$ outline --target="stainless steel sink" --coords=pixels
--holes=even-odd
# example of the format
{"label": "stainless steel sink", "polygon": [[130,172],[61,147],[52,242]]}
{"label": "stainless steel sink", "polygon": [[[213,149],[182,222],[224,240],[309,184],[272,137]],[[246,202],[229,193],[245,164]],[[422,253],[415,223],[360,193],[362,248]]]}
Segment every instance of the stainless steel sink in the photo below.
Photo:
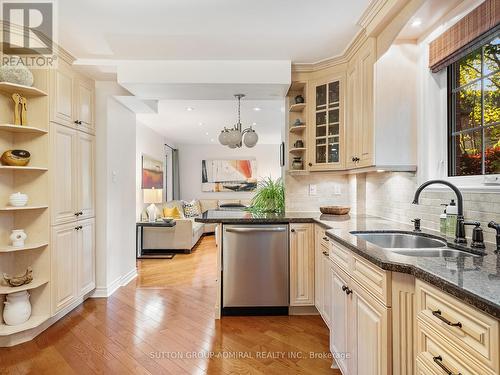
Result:
{"label": "stainless steel sink", "polygon": [[364,240],[372,243],[383,248],[414,249],[444,248],[447,246],[445,241],[438,239],[426,237],[420,235],[408,233],[388,232],[351,232],[356,236]]}
{"label": "stainless steel sink", "polygon": [[471,253],[447,247],[447,242],[438,238],[428,237],[413,233],[395,232],[365,231],[363,232],[350,232],[355,236],[394,253],[410,256],[427,257],[456,257],[460,255],[475,256],[480,256]]}

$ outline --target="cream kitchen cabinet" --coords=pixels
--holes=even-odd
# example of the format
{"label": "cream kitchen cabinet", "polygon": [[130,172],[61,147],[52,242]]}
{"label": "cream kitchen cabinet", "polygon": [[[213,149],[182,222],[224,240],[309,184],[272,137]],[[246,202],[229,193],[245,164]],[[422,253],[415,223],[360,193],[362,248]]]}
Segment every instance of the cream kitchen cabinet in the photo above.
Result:
{"label": "cream kitchen cabinet", "polygon": [[389,374],[391,370],[390,329],[390,310],[376,299],[362,286],[358,284],[338,267],[334,265],[330,268],[331,302],[331,329],[330,342],[331,350],[338,365],[344,375],[382,375]]}
{"label": "cream kitchen cabinet", "polygon": [[314,258],[314,224],[303,223],[305,224],[290,224],[290,232],[289,236],[290,240],[290,306],[315,306],[314,287],[314,271],[315,267]]}
{"label": "cream kitchen cabinet", "polygon": [[312,124],[309,128],[308,150],[309,168],[310,171],[321,170],[330,170],[343,169],[345,157],[344,136],[344,74],[336,75],[318,79],[310,82],[309,86],[311,91],[308,96],[314,98],[309,113],[308,123]]}
{"label": "cream kitchen cabinet", "polygon": [[51,123],[51,162],[53,174],[52,203],[52,224],[56,225],[94,216],[95,212],[94,182],[95,164],[94,156],[95,142],[94,136],[60,125]]}
{"label": "cream kitchen cabinet", "polygon": [[64,224],[52,228],[52,268],[52,281],[54,314],[69,306],[78,299],[95,288],[95,222],[93,218],[72,223]]}
{"label": "cream kitchen cabinet", "polygon": [[319,225],[315,225],[315,256],[314,260],[315,264],[314,271],[315,279],[314,286],[315,306],[318,311],[327,325],[330,326],[331,316],[331,286],[329,280],[329,274],[332,263],[329,258],[329,249],[328,245],[329,241],[325,234],[325,230]]}
{"label": "cream kitchen cabinet", "polygon": [[94,119],[94,82],[73,71],[70,65],[64,61],[60,61],[58,68],[51,72],[50,87],[50,121],[56,123],[93,134],[95,132]]}
{"label": "cream kitchen cabinet", "polygon": [[76,300],[78,294],[77,279],[77,264],[78,260],[77,245],[78,240],[77,233],[76,224],[71,223],[52,228],[51,243],[52,252],[51,256],[52,262],[51,268],[52,276],[52,289],[54,313],[58,312],[69,305]]}
{"label": "cream kitchen cabinet", "polygon": [[349,62],[347,73],[347,98],[346,105],[347,117],[345,129],[346,137],[346,167],[350,169],[361,167],[366,167],[374,165],[374,67],[376,56],[376,48],[374,40],[369,39],[365,43]]}

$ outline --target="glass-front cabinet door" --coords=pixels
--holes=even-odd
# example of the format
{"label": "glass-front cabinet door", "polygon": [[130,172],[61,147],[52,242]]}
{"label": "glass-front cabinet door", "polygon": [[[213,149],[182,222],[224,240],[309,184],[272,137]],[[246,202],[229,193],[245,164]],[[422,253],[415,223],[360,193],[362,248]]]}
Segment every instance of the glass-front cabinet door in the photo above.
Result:
{"label": "glass-front cabinet door", "polygon": [[313,85],[315,102],[313,108],[313,120],[311,145],[313,150],[310,159],[312,162],[309,169],[337,169],[343,167],[343,146],[342,142],[343,136],[343,104],[341,92],[342,88],[342,81],[339,77],[338,79],[319,82]]}

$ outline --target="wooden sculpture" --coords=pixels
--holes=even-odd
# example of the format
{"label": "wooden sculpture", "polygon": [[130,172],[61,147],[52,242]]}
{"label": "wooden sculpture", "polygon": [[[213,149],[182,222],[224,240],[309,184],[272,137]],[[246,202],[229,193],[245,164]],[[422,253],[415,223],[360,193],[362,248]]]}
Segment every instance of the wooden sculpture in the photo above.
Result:
{"label": "wooden sculpture", "polygon": [[14,124],[17,125],[27,125],[27,99],[19,94],[15,93],[11,95],[14,102]]}

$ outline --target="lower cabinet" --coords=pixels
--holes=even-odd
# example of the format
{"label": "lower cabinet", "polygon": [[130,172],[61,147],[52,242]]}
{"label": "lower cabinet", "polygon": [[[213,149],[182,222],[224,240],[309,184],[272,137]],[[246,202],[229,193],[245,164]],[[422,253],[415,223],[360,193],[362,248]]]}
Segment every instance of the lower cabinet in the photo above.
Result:
{"label": "lower cabinet", "polygon": [[291,224],[289,237],[290,239],[290,306],[315,306],[314,288],[314,271],[315,267],[314,254],[314,224]]}
{"label": "lower cabinet", "polygon": [[331,265],[330,270],[331,300],[331,323],[330,348],[337,364],[344,375],[383,375],[391,373],[390,324],[389,325],[390,310],[367,292],[363,287],[355,282],[335,265]]}
{"label": "lower cabinet", "polygon": [[95,288],[95,218],[59,225],[52,228],[52,280],[54,313],[56,313],[73,303],[78,298],[89,292]]}

